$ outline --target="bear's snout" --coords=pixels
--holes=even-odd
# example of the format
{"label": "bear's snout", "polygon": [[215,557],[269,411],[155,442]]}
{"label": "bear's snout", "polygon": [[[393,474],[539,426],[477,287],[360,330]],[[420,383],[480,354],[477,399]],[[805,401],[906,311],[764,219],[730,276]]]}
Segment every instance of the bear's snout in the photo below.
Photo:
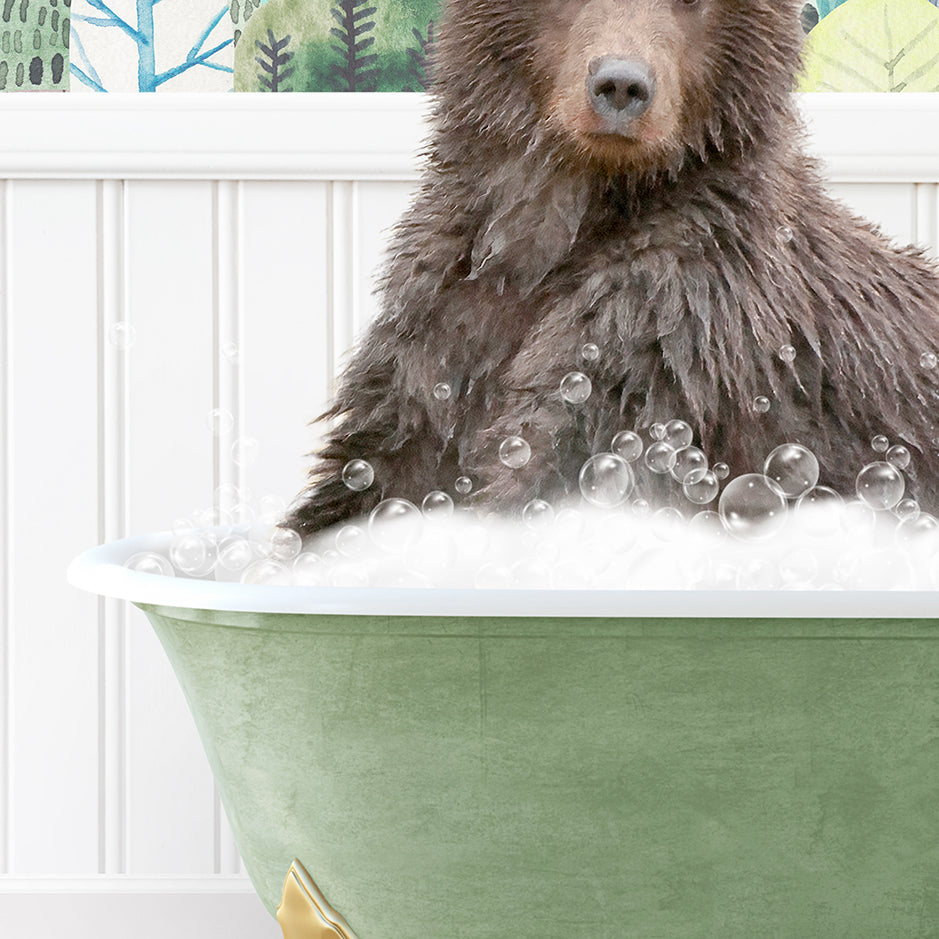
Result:
{"label": "bear's snout", "polygon": [[655,77],[649,65],[637,58],[626,59],[613,56],[602,56],[592,60],[588,65],[587,87],[588,97],[592,108],[604,121],[612,132],[622,132],[635,120],[648,110],[655,96],[656,84]]}

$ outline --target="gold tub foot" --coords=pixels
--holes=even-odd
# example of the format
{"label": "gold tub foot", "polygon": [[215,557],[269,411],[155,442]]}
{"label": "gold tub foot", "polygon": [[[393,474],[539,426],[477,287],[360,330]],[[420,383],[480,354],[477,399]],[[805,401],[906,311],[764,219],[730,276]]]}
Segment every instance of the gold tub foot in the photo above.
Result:
{"label": "gold tub foot", "polygon": [[357,939],[341,915],[333,910],[301,863],[294,859],[286,878],[282,899],[277,911],[277,919],[281,926],[285,939]]}

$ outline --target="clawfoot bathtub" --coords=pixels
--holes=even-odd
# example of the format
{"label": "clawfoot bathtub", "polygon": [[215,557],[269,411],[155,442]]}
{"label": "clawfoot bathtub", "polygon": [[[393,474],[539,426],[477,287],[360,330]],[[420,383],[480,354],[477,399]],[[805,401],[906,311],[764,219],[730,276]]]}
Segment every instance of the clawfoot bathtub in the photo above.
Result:
{"label": "clawfoot bathtub", "polygon": [[167,652],[190,705],[248,871],[267,909],[280,915],[287,939],[515,939],[737,937],[922,937],[939,935],[939,607],[936,594],[710,592],[356,590],[245,586],[137,573],[120,566],[135,552],[167,546],[168,534],[116,542],[84,553],[69,570],[72,584],[133,601],[147,613]]}

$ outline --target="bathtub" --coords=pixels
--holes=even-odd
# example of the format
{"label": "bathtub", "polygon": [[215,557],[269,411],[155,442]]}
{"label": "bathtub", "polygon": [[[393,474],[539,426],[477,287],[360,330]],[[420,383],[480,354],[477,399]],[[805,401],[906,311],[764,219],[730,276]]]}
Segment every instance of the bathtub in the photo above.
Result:
{"label": "bathtub", "polygon": [[139,574],[120,565],[137,551],[166,549],[169,533],[122,540],[88,551],[73,562],[68,579],[79,588],[132,601],[147,614],[175,669],[198,728],[247,869],[267,910],[279,917],[287,939],[560,939],[822,937],[939,936],[939,595],[929,593],[353,590],[252,586]]}

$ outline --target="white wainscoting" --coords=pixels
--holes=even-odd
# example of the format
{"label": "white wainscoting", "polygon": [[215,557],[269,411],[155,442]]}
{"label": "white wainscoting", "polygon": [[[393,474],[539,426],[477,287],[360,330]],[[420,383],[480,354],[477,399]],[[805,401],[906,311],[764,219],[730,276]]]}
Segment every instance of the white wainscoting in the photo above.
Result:
{"label": "white wainscoting", "polygon": [[[0,95],[0,610],[0,935],[58,936],[57,915],[104,939],[159,923],[162,936],[206,936],[204,917],[218,916],[218,934],[233,938],[279,934],[252,897],[190,716],[163,654],[141,613],[121,603],[84,595],[64,584],[64,567],[84,547],[133,533],[169,527],[176,517],[211,503],[215,487],[229,481],[288,498],[299,490],[317,430],[306,425],[324,407],[344,352],[376,309],[369,285],[388,228],[405,208],[417,175],[415,154],[425,134],[425,100],[416,95],[154,96]],[[812,148],[825,162],[834,191],[901,241],[939,247],[939,96],[816,96],[802,100],[814,134]],[[232,460],[232,442],[240,436],[260,440],[259,460],[246,468]],[[206,418],[217,407],[231,412],[235,427],[223,437],[212,436]],[[132,325],[137,341],[123,352],[108,339],[117,323]]]}

